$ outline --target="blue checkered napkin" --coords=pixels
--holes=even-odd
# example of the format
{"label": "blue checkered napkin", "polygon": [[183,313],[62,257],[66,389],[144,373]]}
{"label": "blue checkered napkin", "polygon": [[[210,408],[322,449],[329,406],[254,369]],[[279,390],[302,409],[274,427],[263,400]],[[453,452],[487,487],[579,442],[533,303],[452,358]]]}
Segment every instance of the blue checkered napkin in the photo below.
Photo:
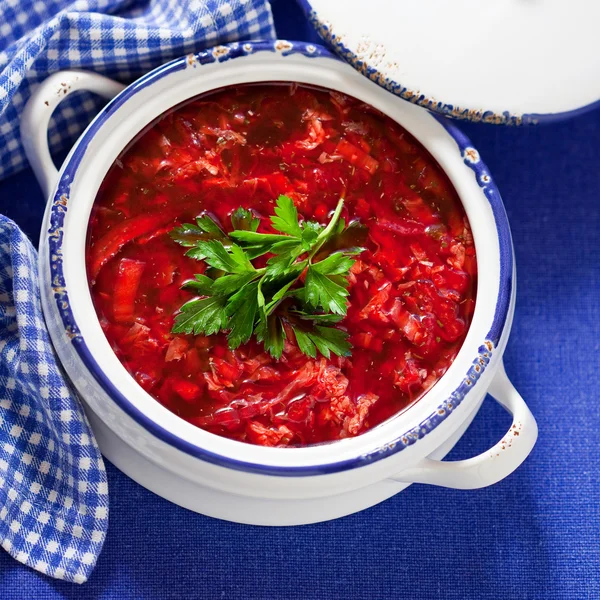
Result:
{"label": "blue checkered napkin", "polygon": [[[275,35],[269,0],[0,0],[0,179],[24,166],[25,158],[19,135],[19,116],[35,84],[57,70],[72,68],[83,68],[96,71],[126,82],[171,59],[212,45],[244,39],[270,39]],[[68,97],[57,110],[50,125],[49,138],[53,152],[72,143],[97,112],[101,101],[88,93],[81,92]]]}
{"label": "blue checkered napkin", "polygon": [[108,522],[108,493],[106,473],[101,455],[79,401],[68,385],[60,370],[44,323],[39,296],[36,253],[29,241],[12,221],[0,214],[0,545],[17,560],[53,577],[79,583],[85,582],[94,566],[104,541]]}

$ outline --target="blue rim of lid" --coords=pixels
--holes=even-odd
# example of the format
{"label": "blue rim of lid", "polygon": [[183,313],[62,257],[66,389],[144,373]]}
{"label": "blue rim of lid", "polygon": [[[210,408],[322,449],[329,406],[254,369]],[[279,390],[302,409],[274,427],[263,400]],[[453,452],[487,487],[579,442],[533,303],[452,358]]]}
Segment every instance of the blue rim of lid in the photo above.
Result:
{"label": "blue rim of lid", "polygon": [[382,74],[379,70],[362,59],[342,42],[329,25],[320,18],[318,12],[314,10],[309,0],[297,0],[307,19],[327,45],[341,58],[365,76],[393,94],[407,101],[420,106],[438,114],[452,119],[508,126],[516,126],[546,124],[562,121],[582,115],[600,107],[600,99],[586,105],[571,110],[555,113],[531,113],[519,114],[506,110],[501,112],[460,107],[442,100],[435,100],[420,92],[415,92],[409,87]]}

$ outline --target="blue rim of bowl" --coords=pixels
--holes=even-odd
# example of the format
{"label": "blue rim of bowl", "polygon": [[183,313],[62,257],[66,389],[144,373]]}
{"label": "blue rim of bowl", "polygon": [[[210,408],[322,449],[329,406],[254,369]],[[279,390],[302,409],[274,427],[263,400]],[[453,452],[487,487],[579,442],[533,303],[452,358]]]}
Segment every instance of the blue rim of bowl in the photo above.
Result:
{"label": "blue rim of bowl", "polygon": [[410,88],[384,75],[377,69],[361,58],[344,44],[328,24],[320,18],[318,13],[312,6],[309,0],[297,0],[307,19],[323,40],[337,55],[347,62],[362,74],[387,90],[405,100],[423,107],[438,114],[454,119],[510,126],[534,125],[558,122],[579,116],[600,107],[600,99],[586,105],[558,113],[539,113],[519,114],[508,110],[500,112],[488,110],[464,108],[435,99],[420,92],[415,92]]}
{"label": "blue rim of bowl", "polygon": [[207,450],[182,439],[149,418],[129,401],[100,368],[82,336],[71,309],[63,269],[62,246],[64,233],[63,226],[68,208],[70,188],[89,143],[111,114],[141,90],[167,75],[188,68],[225,61],[259,52],[274,52],[284,56],[297,54],[307,57],[322,57],[340,60],[325,48],[314,44],[278,40],[241,43],[220,46],[175,60],[148,73],[129,86],[105,106],[78,141],[63,169],[51,206],[48,236],[50,269],[53,294],[65,331],[75,350],[90,373],[114,402],[148,432],[177,449],[206,462],[240,471],[277,476],[309,476],[335,473],[367,465],[396,453],[412,445],[435,429],[458,407],[485,370],[504,329],[509,310],[513,285],[513,249],[508,221],[500,195],[485,165],[468,139],[449,120],[433,115],[455,141],[467,166],[472,169],[479,185],[490,204],[496,224],[500,249],[500,285],[492,325],[472,364],[458,388],[417,426],[378,448],[368,453],[338,462],[300,466],[281,466],[260,464],[233,459]]}

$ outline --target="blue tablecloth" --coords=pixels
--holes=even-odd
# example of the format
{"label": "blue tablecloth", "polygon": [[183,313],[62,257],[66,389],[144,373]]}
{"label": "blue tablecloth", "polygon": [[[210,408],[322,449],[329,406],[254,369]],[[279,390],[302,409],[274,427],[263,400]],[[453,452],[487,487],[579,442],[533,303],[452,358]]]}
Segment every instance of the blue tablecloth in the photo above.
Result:
{"label": "blue tablecloth", "polygon": [[[513,333],[506,352],[507,371],[531,407],[540,425],[540,439],[530,458],[516,473],[493,487],[477,491],[455,491],[415,485],[385,503],[353,516],[327,523],[296,528],[258,528],[217,521],[174,506],[143,489],[108,464],[111,510],[108,538],[94,574],[85,586],[57,582],[27,569],[0,551],[0,599],[5,600],[111,599],[126,600],[237,599],[302,600],[410,598],[414,599],[600,599],[600,110],[567,122],[537,128],[512,129],[470,124],[461,125],[484,157],[502,192],[511,223],[517,255],[519,288]],[[29,170],[0,183],[0,212],[16,220],[36,243],[44,202]],[[508,428],[509,416],[489,400],[449,458],[464,458],[488,448]],[[273,4],[279,37],[317,40],[291,0],[278,0]]]}

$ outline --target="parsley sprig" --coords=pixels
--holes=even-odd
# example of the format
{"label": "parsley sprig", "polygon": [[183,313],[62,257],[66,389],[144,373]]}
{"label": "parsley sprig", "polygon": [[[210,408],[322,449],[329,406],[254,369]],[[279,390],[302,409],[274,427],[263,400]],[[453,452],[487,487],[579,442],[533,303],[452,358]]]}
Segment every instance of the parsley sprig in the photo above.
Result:
{"label": "parsley sprig", "polygon": [[[357,222],[347,225],[340,217],[344,202],[340,200],[328,224],[324,226],[314,221],[300,220],[292,199],[282,195],[276,201],[275,213],[270,219],[272,227],[278,234],[257,232],[260,221],[251,211],[239,207],[231,216],[233,231],[227,233],[207,214],[197,218],[195,224],[184,224],[171,232],[171,238],[188,249],[186,255],[206,262],[208,269],[183,285],[199,295],[182,306],[173,326],[174,333],[211,335],[226,330],[229,347],[233,349],[246,342],[254,335],[277,360],[282,354],[287,330],[291,329],[301,352],[315,359],[318,351],[327,358],[332,354],[349,356],[351,347],[346,332],[334,326],[347,314],[348,273],[355,261],[350,257],[364,250],[358,245],[366,239],[366,228]],[[264,255],[270,255],[264,267],[257,268],[252,261]]]}

